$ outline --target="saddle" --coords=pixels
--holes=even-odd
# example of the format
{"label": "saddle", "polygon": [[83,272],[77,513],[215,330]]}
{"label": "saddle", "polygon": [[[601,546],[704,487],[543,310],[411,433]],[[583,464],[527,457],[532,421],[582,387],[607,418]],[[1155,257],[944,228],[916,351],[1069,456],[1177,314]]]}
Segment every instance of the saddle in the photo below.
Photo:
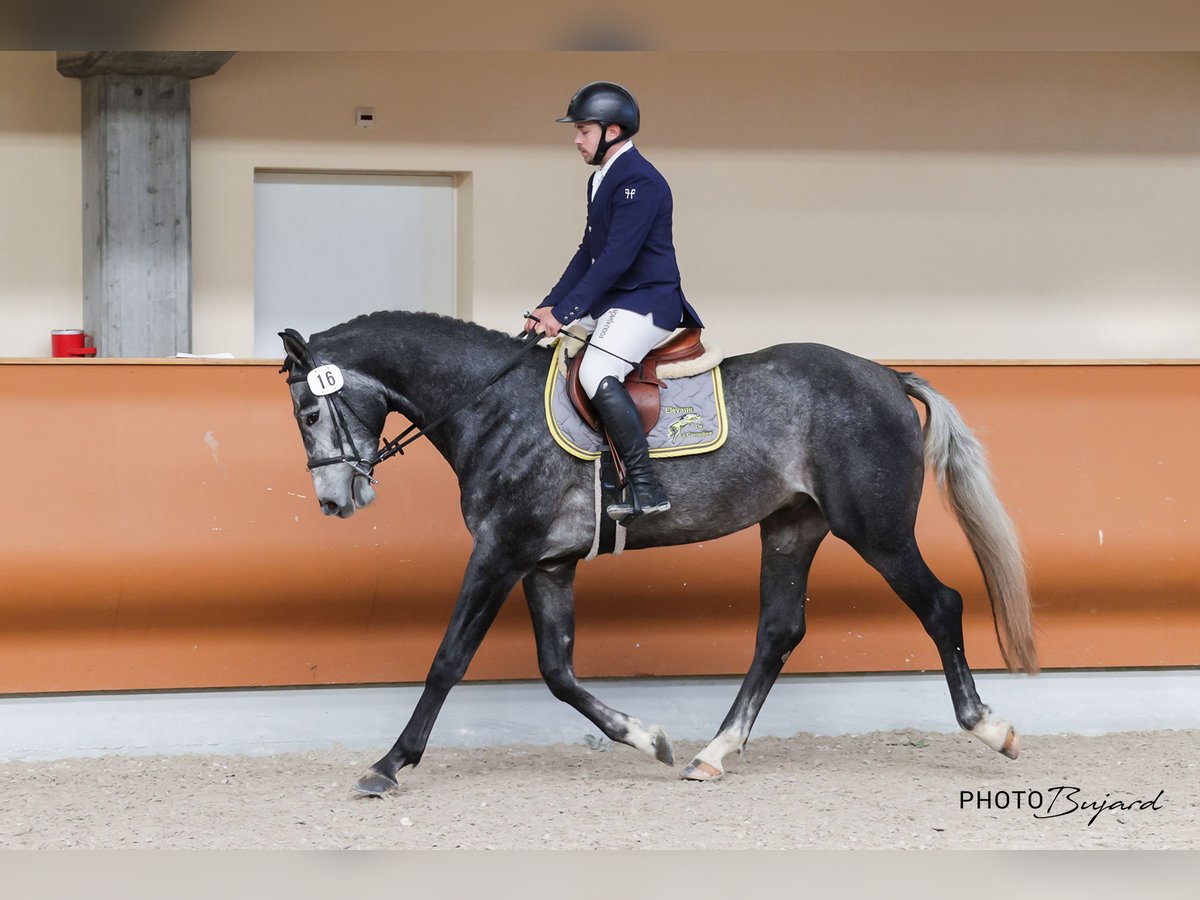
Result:
{"label": "saddle", "polygon": [[[706,354],[706,349],[701,341],[701,329],[686,329],[666,343],[651,350],[642,362],[640,370],[636,368],[625,378],[624,385],[637,407],[644,430],[648,433],[654,428],[661,414],[661,390],[667,386],[658,376],[658,366],[698,359]],[[588,426],[598,432],[603,432],[599,417],[579,382],[579,367],[588,348],[585,347],[572,358],[567,374],[567,392],[573,405]]]}

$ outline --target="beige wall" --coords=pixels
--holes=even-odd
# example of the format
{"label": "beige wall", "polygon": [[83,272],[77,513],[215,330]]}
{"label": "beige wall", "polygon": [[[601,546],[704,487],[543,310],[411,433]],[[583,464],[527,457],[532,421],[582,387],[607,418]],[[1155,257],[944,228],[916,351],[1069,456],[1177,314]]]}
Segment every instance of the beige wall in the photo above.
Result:
{"label": "beige wall", "polygon": [[[736,352],[783,340],[818,340],[877,358],[1048,358],[1195,357],[1200,343],[1200,254],[1200,54],[784,54],[244,53],[193,87],[194,350],[249,354],[253,319],[253,172],[257,168],[462,172],[461,313],[492,327],[516,330],[521,312],[541,299],[569,257],[582,229],[585,167],[572,152],[569,130],[552,122],[577,84],[600,77],[623,81],[637,92],[647,120],[637,143],[669,178],[676,196],[676,240],[686,290],[722,346]],[[47,329],[79,321],[79,208],[78,85],[56,75],[53,55],[0,53],[0,180],[6,212],[0,262],[0,355],[44,354]],[[356,129],[352,113],[359,104],[376,107],[377,128]]]}
{"label": "beige wall", "polygon": [[0,52],[0,356],[50,355],[50,329],[80,326],[82,318],[80,83],[58,76],[53,52]]}

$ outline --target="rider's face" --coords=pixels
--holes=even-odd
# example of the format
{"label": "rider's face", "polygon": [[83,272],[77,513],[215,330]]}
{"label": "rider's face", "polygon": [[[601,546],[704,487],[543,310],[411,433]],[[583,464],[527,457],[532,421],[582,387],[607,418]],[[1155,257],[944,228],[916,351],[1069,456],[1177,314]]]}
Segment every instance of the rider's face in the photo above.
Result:
{"label": "rider's face", "polygon": [[[577,149],[581,154],[585,162],[589,162],[593,159],[599,144],[601,136],[601,129],[599,124],[595,122],[575,123],[576,134],[574,143]],[[618,136],[620,132],[619,126],[612,125],[608,127],[608,136],[610,140]]]}

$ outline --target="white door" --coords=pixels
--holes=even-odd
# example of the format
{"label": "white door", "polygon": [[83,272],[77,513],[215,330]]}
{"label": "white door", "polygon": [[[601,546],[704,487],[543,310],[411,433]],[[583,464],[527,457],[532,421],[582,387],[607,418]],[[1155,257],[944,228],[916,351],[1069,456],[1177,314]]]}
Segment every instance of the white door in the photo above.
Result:
{"label": "white door", "polygon": [[308,336],[364,313],[392,309],[439,312],[451,316],[455,311],[454,185],[451,176],[355,175],[259,172],[255,177],[255,357],[278,358],[282,352],[278,332],[290,327]]}

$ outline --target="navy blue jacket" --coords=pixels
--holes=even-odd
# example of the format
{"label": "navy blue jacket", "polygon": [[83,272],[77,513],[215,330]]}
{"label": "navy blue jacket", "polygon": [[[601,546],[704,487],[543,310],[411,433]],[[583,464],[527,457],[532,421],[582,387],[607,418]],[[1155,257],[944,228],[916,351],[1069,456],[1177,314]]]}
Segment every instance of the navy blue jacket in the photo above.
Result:
{"label": "navy blue jacket", "polygon": [[[672,196],[666,180],[633,146],[614,160],[595,195],[588,203],[586,228],[579,248],[556,285],[539,306],[552,306],[555,317],[563,326],[587,315],[597,318],[614,307],[644,314],[652,313],[655,324],[662,328],[703,327],[699,317],[683,295],[672,237]],[[587,189],[590,198],[593,175]]]}

